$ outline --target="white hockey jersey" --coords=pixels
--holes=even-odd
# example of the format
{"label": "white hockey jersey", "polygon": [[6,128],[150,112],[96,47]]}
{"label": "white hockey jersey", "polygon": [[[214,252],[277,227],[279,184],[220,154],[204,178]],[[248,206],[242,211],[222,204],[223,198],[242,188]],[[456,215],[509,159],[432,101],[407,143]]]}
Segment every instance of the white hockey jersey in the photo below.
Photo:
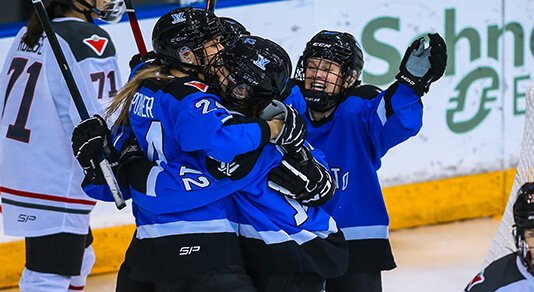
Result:
{"label": "white hockey jersey", "polygon": [[[21,40],[27,30],[25,26],[19,32],[12,45],[0,75],[0,91],[2,111],[2,118],[0,124],[0,194],[2,205],[5,235],[30,237],[65,232],[87,235],[89,223],[89,214],[97,203],[83,192],[81,185],[84,175],[72,152],[71,145],[71,135],[74,128],[81,120],[47,38],[44,32],[36,47],[28,48]],[[115,48],[108,33],[96,25],[74,18],[59,18],[53,20],[52,25],[88,111],[89,115],[102,112],[104,106],[122,85]]]}
{"label": "white hockey jersey", "polygon": [[517,251],[500,258],[493,262],[473,278],[463,291],[466,292],[523,292],[534,291],[534,276],[530,273],[522,259],[519,251]]}

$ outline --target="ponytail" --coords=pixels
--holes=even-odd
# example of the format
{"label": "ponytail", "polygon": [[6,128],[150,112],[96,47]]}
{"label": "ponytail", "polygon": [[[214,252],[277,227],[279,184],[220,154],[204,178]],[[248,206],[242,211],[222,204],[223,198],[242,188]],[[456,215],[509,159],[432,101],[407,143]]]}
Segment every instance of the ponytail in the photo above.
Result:
{"label": "ponytail", "polygon": [[[26,34],[22,37],[22,41],[30,48],[34,47],[42,36],[44,30],[39,20],[39,18],[36,12],[34,11],[27,24],[27,30]],[[62,16],[70,9],[68,4],[64,4],[53,1],[45,5],[45,8],[49,18],[51,20],[57,17]]]}
{"label": "ponytail", "polygon": [[105,119],[111,119],[115,112],[119,111],[118,116],[113,125],[116,129],[120,126],[126,126],[130,125],[129,118],[129,112],[131,105],[132,99],[144,81],[148,79],[169,80],[173,79],[174,77],[167,74],[169,71],[169,67],[160,65],[158,66],[149,66],[145,69],[140,69],[132,78],[132,79],[125,84],[120,91],[113,99],[106,109],[105,112]]}

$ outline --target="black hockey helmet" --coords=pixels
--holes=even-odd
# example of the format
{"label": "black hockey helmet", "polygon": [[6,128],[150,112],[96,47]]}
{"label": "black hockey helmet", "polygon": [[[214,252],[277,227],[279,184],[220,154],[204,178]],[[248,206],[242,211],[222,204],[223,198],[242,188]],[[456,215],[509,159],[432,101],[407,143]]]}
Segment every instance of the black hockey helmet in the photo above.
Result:
{"label": "black hockey helmet", "polygon": [[[184,66],[199,69],[199,67],[192,65],[181,60],[180,53],[185,50],[189,50],[193,52],[201,62],[203,62],[204,52],[204,43],[215,38],[221,34],[222,27],[217,17],[210,11],[201,8],[185,7],[181,7],[170,11],[158,19],[154,27],[152,34],[152,38],[153,50],[157,53],[161,60],[169,64],[179,67]],[[207,65],[204,62],[200,65]]]}
{"label": "black hockey helmet", "polygon": [[[309,107],[320,112],[324,112],[330,109],[336,105],[348,88],[358,84],[364,64],[363,53],[359,43],[351,33],[334,31],[323,30],[318,33],[307,43],[304,51],[298,61],[295,74],[296,81],[304,82],[306,78],[306,72],[310,58],[316,58],[326,61],[335,62],[341,68],[339,77],[342,85],[338,93],[327,92],[325,89],[313,89],[301,87],[304,96]],[[325,67],[318,65],[324,70],[328,71],[329,66]]]}
{"label": "black hockey helmet", "polygon": [[[124,0],[109,0],[101,1],[97,6],[97,0],[89,0],[89,2],[86,0],[53,0],[50,2],[55,2],[63,4],[68,4],[73,9],[79,12],[84,14],[88,20],[92,22],[92,18],[91,13],[97,14],[99,19],[106,22],[111,23],[115,23],[119,22],[126,9],[125,5]],[[72,4],[76,1],[80,3],[85,6],[89,10],[81,10]],[[91,4],[91,2],[95,4]]]}
{"label": "black hockey helmet", "polygon": [[222,51],[221,55],[224,65],[218,68],[217,78],[212,79],[210,83],[217,92],[226,108],[238,111],[250,117],[258,116],[261,111],[277,96],[282,93],[291,74],[292,67],[290,58],[287,52],[279,45],[273,41],[256,36],[244,36],[239,38],[231,45]]}
{"label": "black hockey helmet", "polygon": [[229,17],[219,17],[222,27],[222,31],[221,38],[225,46],[231,44],[238,38],[242,36],[250,36],[251,34],[241,23],[234,19]]}
{"label": "black hockey helmet", "polygon": [[524,233],[526,229],[534,228],[534,200],[533,196],[534,192],[534,183],[528,182],[522,186],[518,192],[517,198],[513,206],[514,219],[516,230],[515,238],[516,246],[520,249],[520,243],[524,238]]}

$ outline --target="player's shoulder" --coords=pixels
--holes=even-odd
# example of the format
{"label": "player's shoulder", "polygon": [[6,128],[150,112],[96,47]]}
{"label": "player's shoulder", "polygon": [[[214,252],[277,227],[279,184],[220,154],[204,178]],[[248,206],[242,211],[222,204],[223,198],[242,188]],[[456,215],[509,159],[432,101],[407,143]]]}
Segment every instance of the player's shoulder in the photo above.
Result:
{"label": "player's shoulder", "polygon": [[295,90],[298,90],[300,93],[300,90],[298,86],[297,80],[293,79],[289,79],[287,82],[285,87],[282,93],[274,99],[281,101],[282,101],[286,100],[289,96],[293,94]]}
{"label": "player's shoulder", "polygon": [[359,97],[359,98],[368,100],[372,99],[382,92],[382,89],[376,86],[367,84],[366,84],[355,87],[349,89],[346,95],[349,96]]}
{"label": "player's shoulder", "polygon": [[69,18],[65,18],[52,22],[53,29],[59,36],[69,44],[69,46],[77,61],[81,61],[90,58],[104,58],[116,56],[116,50],[109,34],[103,29],[95,24],[74,19]]}
{"label": "player's shoulder", "polygon": [[494,261],[474,277],[467,286],[464,291],[469,292],[495,291],[500,288],[522,280],[526,279],[519,269],[517,263],[518,257],[517,253],[511,253]]}
{"label": "player's shoulder", "polygon": [[359,113],[364,105],[374,98],[379,95],[382,91],[379,87],[372,85],[361,85],[351,89],[347,92],[339,105],[337,110],[338,114],[344,113],[350,116]]}
{"label": "player's shoulder", "polygon": [[142,86],[154,92],[160,91],[161,93],[170,95],[176,99],[176,100],[181,101],[185,98],[194,94],[199,94],[203,95],[212,93],[210,87],[203,82],[192,76],[185,77],[178,77],[170,79],[160,79],[152,78],[145,81]]}

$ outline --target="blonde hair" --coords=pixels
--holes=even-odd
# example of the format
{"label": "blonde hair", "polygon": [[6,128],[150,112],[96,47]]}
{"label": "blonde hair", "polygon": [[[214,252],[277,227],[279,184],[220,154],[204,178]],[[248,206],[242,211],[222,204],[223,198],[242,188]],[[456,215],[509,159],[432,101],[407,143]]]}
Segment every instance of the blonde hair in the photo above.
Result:
{"label": "blonde hair", "polygon": [[175,77],[164,73],[169,71],[168,67],[164,65],[160,65],[156,66],[150,66],[145,69],[141,69],[125,84],[117,95],[113,99],[105,111],[105,118],[110,119],[113,114],[120,109],[119,115],[112,126],[116,129],[120,126],[130,126],[129,118],[129,114],[132,98],[141,86],[142,82],[148,79],[160,79],[169,80]]}

